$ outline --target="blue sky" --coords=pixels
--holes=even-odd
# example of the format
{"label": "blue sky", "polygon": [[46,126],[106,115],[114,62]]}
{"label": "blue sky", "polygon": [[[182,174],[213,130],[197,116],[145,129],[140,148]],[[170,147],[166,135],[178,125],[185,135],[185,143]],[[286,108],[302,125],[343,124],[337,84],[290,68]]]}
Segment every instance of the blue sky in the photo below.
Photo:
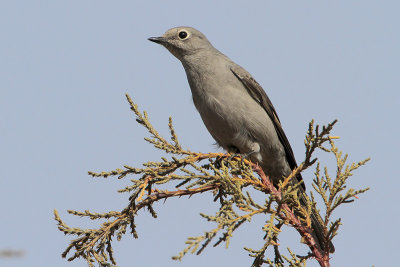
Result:
{"label": "blue sky", "polygon": [[[1,239],[0,249],[22,249],[26,251],[25,258],[9,260],[0,259],[0,266],[87,266],[82,259],[69,263],[59,256],[70,240],[57,230],[52,213],[55,208],[70,226],[94,227],[90,222],[67,215],[66,209],[97,211],[120,210],[126,206],[128,196],[115,191],[129,184],[129,180],[93,179],[87,175],[87,171],[113,170],[126,164],[137,166],[144,161],[158,159],[161,154],[143,141],[147,133],[136,123],[123,94],[128,92],[141,109],[147,110],[154,125],[166,136],[168,116],[173,117],[181,143],[195,151],[217,151],[192,103],[189,87],[181,63],[161,47],[148,41],[148,37],[161,35],[169,28],[182,25],[192,26],[203,32],[218,49],[249,71],[265,89],[275,106],[298,161],[303,160],[303,141],[308,122],[314,117],[319,124],[339,119],[333,133],[342,137],[336,144],[350,155],[350,160],[358,161],[371,156],[371,161],[351,178],[349,187],[372,189],[353,204],[341,208],[336,215],[342,217],[343,226],[334,242],[337,252],[332,255],[332,266],[390,266],[396,259],[400,216],[396,196],[400,187],[397,170],[400,96],[398,11],[400,7],[399,1],[311,1],[304,1],[202,1],[195,2],[181,1],[16,1],[3,1],[0,10],[0,165],[2,172],[0,180]],[[250,266],[250,260],[242,246],[257,248],[261,246],[261,218],[239,230],[227,251],[224,247],[206,249],[201,256],[188,255],[181,263],[169,259],[183,248],[186,237],[199,235],[213,227],[197,215],[201,212],[212,214],[217,207],[207,195],[170,201],[155,206],[160,218],[155,221],[149,214],[141,212],[137,220],[139,241],[128,235],[114,245],[119,266]],[[295,248],[299,237],[293,233],[282,236],[282,244]],[[310,185],[312,172],[307,172],[306,184]],[[314,261],[307,266],[318,266]]]}

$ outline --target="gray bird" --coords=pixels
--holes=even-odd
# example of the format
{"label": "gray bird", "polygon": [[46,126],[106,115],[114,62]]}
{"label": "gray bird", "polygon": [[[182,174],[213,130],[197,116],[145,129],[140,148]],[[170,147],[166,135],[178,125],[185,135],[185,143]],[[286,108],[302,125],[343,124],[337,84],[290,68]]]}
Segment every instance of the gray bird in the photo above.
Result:
{"label": "gray bird", "polygon": [[[275,109],[264,90],[247,71],[235,63],[215,48],[202,33],[192,27],[178,27],[168,30],[162,37],[152,37],[147,40],[163,45],[183,64],[191,90],[194,103],[205,125],[212,136],[220,146],[228,152],[246,154],[253,162],[257,162],[276,185],[284,177],[288,176],[297,165],[292,149],[282,127]],[[313,234],[323,248],[323,229],[318,220],[319,215],[315,210],[312,215],[312,224]],[[303,183],[300,196],[301,202],[305,205],[305,187]],[[330,252],[334,251],[334,245],[330,243]],[[298,174],[297,180],[302,182],[302,177]]]}

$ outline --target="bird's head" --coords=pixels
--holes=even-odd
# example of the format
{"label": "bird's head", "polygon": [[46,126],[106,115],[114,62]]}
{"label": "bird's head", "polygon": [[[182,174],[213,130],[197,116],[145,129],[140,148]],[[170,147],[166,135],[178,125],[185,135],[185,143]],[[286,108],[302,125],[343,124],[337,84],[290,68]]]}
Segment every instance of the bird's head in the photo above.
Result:
{"label": "bird's head", "polygon": [[182,61],[184,56],[199,53],[200,51],[209,49],[213,47],[204,35],[199,31],[193,28],[189,27],[175,27],[167,31],[160,37],[152,37],[147,39],[151,41],[162,45],[170,51],[177,58]]}

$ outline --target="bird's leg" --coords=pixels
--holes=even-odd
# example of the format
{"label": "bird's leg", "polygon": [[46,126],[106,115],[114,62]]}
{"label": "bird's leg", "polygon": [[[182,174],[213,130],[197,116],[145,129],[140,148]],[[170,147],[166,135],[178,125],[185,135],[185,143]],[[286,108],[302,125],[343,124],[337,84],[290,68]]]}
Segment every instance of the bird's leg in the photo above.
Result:
{"label": "bird's leg", "polygon": [[232,145],[230,145],[229,147],[228,145],[227,152],[231,154],[232,155],[228,158],[228,162],[229,161],[236,157],[240,157],[244,156],[240,153],[240,150],[236,147]]}
{"label": "bird's leg", "polygon": [[[253,153],[257,152],[255,151],[251,151],[250,153],[246,154],[240,153],[240,150],[236,147],[232,145],[230,146],[228,146],[227,149],[226,149],[229,154],[232,154],[227,158],[227,162],[231,161],[232,160],[236,157],[239,157],[241,160],[241,165],[243,165],[243,160]],[[222,161],[223,157],[218,156],[215,160],[214,165],[217,169],[221,168],[222,164]]]}
{"label": "bird's leg", "polygon": [[222,166],[221,162],[222,162],[223,157],[221,156],[217,156],[214,162],[214,166],[218,169],[220,169]]}
{"label": "bird's leg", "polygon": [[[240,152],[238,148],[232,145],[229,145],[226,150],[231,156],[226,159],[229,161],[233,159],[233,158],[237,156],[241,156]],[[222,164],[222,159],[225,158],[221,156],[217,156],[215,160],[214,164],[217,169],[221,168]]]}
{"label": "bird's leg", "polygon": [[[255,143],[251,143],[249,147],[250,148],[250,152],[245,154],[240,152],[240,151],[237,147],[233,146],[228,147],[228,152],[231,153],[233,152],[233,155],[228,159],[231,160],[237,156],[241,158],[241,162],[242,166],[244,162],[244,159],[248,159],[251,155],[256,154],[260,152],[260,147],[258,143],[254,142]],[[258,158],[258,156],[255,157]]]}
{"label": "bird's leg", "polygon": [[260,152],[258,151],[252,151],[246,154],[244,154],[242,158],[245,159],[246,159],[253,154]]}

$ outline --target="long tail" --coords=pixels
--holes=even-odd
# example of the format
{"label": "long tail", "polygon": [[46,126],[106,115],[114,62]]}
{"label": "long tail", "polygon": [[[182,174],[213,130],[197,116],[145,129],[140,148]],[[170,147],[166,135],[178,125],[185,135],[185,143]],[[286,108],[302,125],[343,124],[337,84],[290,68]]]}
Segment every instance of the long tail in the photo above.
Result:
{"label": "long tail", "polygon": [[[321,216],[319,214],[315,209],[312,210],[311,219],[311,227],[313,231],[312,234],[314,238],[318,243],[321,249],[325,249],[324,234],[324,226],[319,223]],[[300,202],[302,205],[306,205],[307,201],[305,197],[305,193],[301,188],[300,190]],[[334,245],[331,241],[329,244],[329,249],[330,253],[334,253],[335,251]]]}

